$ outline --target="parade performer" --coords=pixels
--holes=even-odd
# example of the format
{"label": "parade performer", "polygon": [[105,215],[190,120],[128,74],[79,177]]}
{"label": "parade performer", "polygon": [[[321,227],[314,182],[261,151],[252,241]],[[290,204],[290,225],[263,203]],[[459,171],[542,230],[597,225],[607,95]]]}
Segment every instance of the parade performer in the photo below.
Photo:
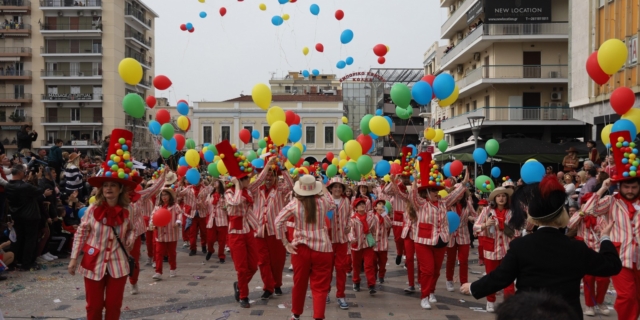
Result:
{"label": "parade performer", "polygon": [[206,226],[209,212],[208,211],[208,205],[206,202],[206,198],[211,192],[211,186],[203,186],[202,181],[195,185],[190,184],[177,194],[179,197],[183,198],[185,205],[185,216],[189,219],[191,219],[191,224],[188,231],[190,246],[190,251],[189,256],[193,256],[196,255],[197,249],[197,242],[198,232],[200,235],[200,241],[202,253],[206,254],[207,235]]}
{"label": "parade performer", "polygon": [[377,278],[380,284],[383,284],[386,273],[386,269],[388,245],[388,238],[390,230],[392,226],[388,213],[385,207],[385,200],[376,200],[374,203],[374,215],[378,220],[376,234],[376,244],[374,247],[375,261],[374,266],[375,270],[374,274],[377,275]]}
{"label": "parade performer", "polygon": [[[408,160],[413,148],[409,147],[402,147],[401,162],[402,168],[404,168],[400,177],[400,182],[395,182],[389,183],[383,188],[383,193],[386,194],[392,205],[392,212],[390,213],[392,220],[392,227],[397,255],[395,261],[396,265],[400,265],[402,261],[402,257],[405,253],[404,248],[404,241],[402,237],[403,231],[403,227],[405,216],[405,212],[408,202],[408,195],[407,188],[411,183],[410,179],[411,173],[408,167]],[[398,187],[397,189],[392,187],[392,183],[396,183]],[[410,287],[413,287],[413,281],[410,279]]]}
{"label": "parade performer", "polygon": [[228,237],[228,219],[226,207],[226,203],[224,197],[225,188],[222,180],[214,180],[212,183],[213,187],[212,192],[207,198],[206,201],[209,207],[208,210],[209,214],[206,227],[207,229],[207,251],[206,260],[208,261],[215,251],[213,246],[214,242],[218,242],[218,257],[220,263],[224,263],[226,258],[225,250],[227,235]]}
{"label": "parade performer", "polygon": [[[474,215],[477,219],[483,211],[489,204],[486,199],[480,199],[478,202],[478,206],[476,210]],[[478,256],[479,254],[478,265],[483,267],[484,263],[484,251],[482,245],[482,244],[479,240],[478,245]],[[484,232],[481,231],[477,232],[473,231],[473,223],[472,225],[472,232],[474,233],[475,237],[479,239],[482,236],[484,236]]]}
{"label": "parade performer", "polygon": [[[169,222],[166,226],[160,227],[155,227],[155,239],[156,243],[155,250],[155,264],[156,262],[155,273],[151,279],[161,280],[164,256],[168,256],[170,267],[170,277],[172,278],[177,276],[176,252],[181,224],[180,216],[184,213],[180,206],[176,203],[176,195],[174,190],[170,188],[166,188],[161,191],[159,205],[154,208],[154,213],[159,210],[164,209],[169,211],[171,215]],[[154,226],[153,219],[153,215],[149,225]]]}
{"label": "parade performer", "polygon": [[349,235],[349,239],[351,243],[351,249],[353,265],[353,273],[352,278],[354,291],[360,292],[360,277],[361,267],[364,260],[364,270],[370,295],[376,294],[375,285],[375,254],[373,248],[375,245],[376,232],[378,228],[378,220],[372,212],[366,210],[367,204],[367,199],[362,197],[356,197],[352,203],[353,208],[355,212],[350,219],[351,231]]}
{"label": "parade performer", "polygon": [[[325,196],[330,196],[335,205],[335,210],[330,211],[328,215],[330,222],[332,250],[333,252],[333,265],[335,269],[336,277],[336,297],[340,308],[346,310],[350,307],[346,302],[345,288],[346,286],[347,273],[349,269],[349,245],[350,219],[352,210],[351,201],[343,194],[347,187],[342,178],[338,174],[327,181],[327,188],[330,194]],[[329,301],[328,295],[326,300]]]}
{"label": "parade performer", "polygon": [[471,239],[468,224],[469,221],[474,221],[475,213],[471,196],[467,189],[464,195],[453,207],[455,213],[457,213],[460,219],[460,223],[457,230],[451,234],[447,247],[446,274],[446,285],[447,291],[454,292],[454,283],[453,279],[456,262],[456,256],[459,263],[459,274],[460,284],[468,283],[468,262]]}
{"label": "parade performer", "polygon": [[[329,225],[327,214],[330,210],[335,210],[335,204],[328,195],[328,191],[324,188],[325,196],[319,194],[323,191],[322,183],[314,179],[312,175],[303,175],[294,185],[295,198],[281,210],[275,221],[277,236],[291,255],[294,269],[292,295],[292,320],[298,320],[303,312],[307,289],[310,282],[313,305],[313,319],[324,319],[326,306],[325,299],[330,291],[333,255],[331,241],[327,230]],[[294,217],[295,228],[293,241],[289,242],[285,236],[286,224],[290,217]]]}
{"label": "parade performer", "polygon": [[[134,204],[142,211],[145,221],[147,227],[145,237],[148,259],[145,265],[154,267],[156,267],[155,260],[155,242],[154,229],[150,224],[151,215],[153,212],[156,204],[159,199],[159,193],[162,188],[170,188],[178,179],[176,174],[167,167],[164,170],[164,180],[158,179],[152,181],[152,185],[146,189],[141,191],[141,195],[149,194],[150,198],[145,201],[139,201]],[[181,217],[183,226],[185,222],[184,214]]]}
{"label": "parade performer", "polygon": [[368,181],[363,180],[356,182],[356,191],[355,198],[361,198],[365,199],[366,203],[366,212],[370,212],[373,208],[372,205],[372,201],[369,189]]}

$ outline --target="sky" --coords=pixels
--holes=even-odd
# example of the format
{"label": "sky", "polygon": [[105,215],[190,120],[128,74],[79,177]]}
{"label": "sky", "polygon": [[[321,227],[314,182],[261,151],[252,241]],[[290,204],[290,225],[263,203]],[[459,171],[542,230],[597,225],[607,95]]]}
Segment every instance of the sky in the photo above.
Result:
{"label": "sky", "polygon": [[[178,99],[187,99],[191,102],[198,101],[222,101],[236,97],[241,94],[250,95],[252,87],[259,83],[267,83],[273,77],[284,77],[288,71],[296,71],[317,69],[322,73],[336,74],[340,77],[354,71],[368,71],[371,67],[402,68],[422,68],[423,54],[439,37],[440,27],[446,18],[446,12],[439,7],[439,0],[300,0],[295,3],[279,4],[277,0],[205,0],[204,4],[196,0],[145,0],[160,17],[155,22],[155,75],[164,74],[172,80],[173,87],[164,91],[156,90],[156,97],[167,97],[173,106]],[[379,65],[372,48],[380,43],[390,46],[385,65]],[[278,27],[271,23],[272,16],[288,13],[291,18]],[[344,29],[351,29],[355,35],[349,44],[340,43],[340,35]],[[336,67],[337,62],[351,56],[355,63],[341,70]],[[196,30],[192,33],[180,30],[180,24],[191,22]],[[311,15],[310,6],[315,3],[321,8],[318,16]],[[344,18],[339,22],[334,15],[337,9],[344,10]],[[324,44],[324,53],[315,52],[316,43]],[[226,8],[227,12],[223,18],[219,12],[221,7]],[[309,46],[309,54],[304,56],[301,49]],[[267,6],[266,12],[259,9],[260,2]],[[203,19],[198,16],[203,10],[208,16]]]}

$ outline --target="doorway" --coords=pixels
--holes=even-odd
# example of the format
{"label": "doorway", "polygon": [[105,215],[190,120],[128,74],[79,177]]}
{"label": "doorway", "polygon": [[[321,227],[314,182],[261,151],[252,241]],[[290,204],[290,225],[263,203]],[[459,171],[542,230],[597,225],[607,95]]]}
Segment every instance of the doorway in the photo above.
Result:
{"label": "doorway", "polygon": [[540,120],[541,102],[541,92],[523,92],[522,100],[523,112],[523,120]]}
{"label": "doorway", "polygon": [[538,52],[523,52],[523,78],[541,78],[541,52],[537,51]]}

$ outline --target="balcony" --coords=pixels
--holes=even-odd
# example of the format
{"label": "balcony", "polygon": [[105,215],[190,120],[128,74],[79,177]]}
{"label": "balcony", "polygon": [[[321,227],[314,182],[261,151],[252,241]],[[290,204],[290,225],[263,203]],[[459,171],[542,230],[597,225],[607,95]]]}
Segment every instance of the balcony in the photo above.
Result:
{"label": "balcony", "polygon": [[460,92],[460,99],[469,94],[487,87],[493,84],[505,84],[528,83],[546,84],[563,83],[568,83],[568,65],[484,65],[479,68],[467,71],[466,76],[456,82]]}
{"label": "balcony", "polygon": [[23,23],[14,24],[12,23],[8,24],[2,23],[0,26],[0,33],[4,34],[5,37],[25,37],[31,35],[31,25]]}
{"label": "balcony", "polygon": [[470,130],[467,118],[471,116],[484,116],[485,120],[483,126],[500,125],[557,125],[580,124],[583,123],[573,118],[573,109],[568,107],[487,107],[477,109],[464,114],[455,116],[444,120],[441,124],[441,129],[448,133],[466,130]]}
{"label": "balcony", "polygon": [[41,70],[41,78],[51,80],[69,80],[76,79],[89,80],[93,80],[102,79],[102,70],[94,70],[89,72],[73,71],[53,71]]}
{"label": "balcony", "polygon": [[136,60],[141,63],[142,67],[146,68],[147,69],[151,69],[152,65],[152,63],[150,59],[146,59],[143,54],[141,54],[133,52],[127,52],[126,54],[125,52],[125,57],[132,58]]}
{"label": "balcony", "polygon": [[30,93],[0,93],[0,103],[31,103],[32,101],[32,94]]}
{"label": "balcony", "polygon": [[40,47],[40,50],[43,57],[52,57],[56,56],[61,57],[67,56],[68,57],[75,57],[86,56],[101,57],[103,51],[102,46],[95,45],[91,48],[83,50],[77,47],[75,48],[66,47],[58,48],[55,46]]}
{"label": "balcony", "polygon": [[28,57],[32,56],[32,49],[28,47],[0,47],[0,57]]}
{"label": "balcony", "polygon": [[41,94],[41,101],[44,102],[79,102],[77,101],[84,102],[100,102],[103,100],[103,96],[101,94],[85,93],[87,94],[77,93],[71,93],[73,94],[65,93],[56,94],[52,93],[47,94]]}
{"label": "balcony", "polygon": [[384,147],[383,150],[383,156],[386,157],[397,157],[398,155],[398,154],[395,147]]}
{"label": "balcony", "polygon": [[149,81],[141,80],[138,84],[138,86],[142,87],[148,90],[150,90],[152,89],[152,85]]}
{"label": "balcony", "polygon": [[0,80],[30,80],[32,79],[32,75],[31,71],[25,70],[5,70],[7,71],[0,70]]}
{"label": "balcony", "polygon": [[25,13],[29,12],[31,8],[31,4],[30,1],[26,0],[4,0],[0,1],[0,10],[7,12],[16,13],[21,12]]}
{"label": "balcony", "polygon": [[452,37],[457,31],[468,27],[466,13],[473,5],[480,0],[465,0],[458,7],[449,17],[441,27],[441,32],[440,34],[442,39],[448,39]]}
{"label": "balcony", "polygon": [[53,24],[44,23],[40,25],[41,34],[46,37],[67,37],[71,36],[84,37],[100,37],[102,33],[102,23],[77,23],[65,24],[61,23]]}
{"label": "balcony", "polygon": [[76,9],[101,9],[102,0],[78,0],[40,0],[40,6],[42,10],[51,9],[56,9],[54,10],[63,9]]}
{"label": "balcony", "polygon": [[151,50],[151,41],[147,40],[144,39],[144,35],[130,31],[125,31],[125,40],[131,41],[133,43],[148,50]]}
{"label": "balcony", "polygon": [[147,30],[151,30],[152,26],[152,19],[148,19],[143,11],[132,8],[125,8],[125,13],[124,11],[126,21],[134,23],[139,26]]}
{"label": "balcony", "polygon": [[[65,112],[64,114],[50,115],[41,118],[42,125],[46,126],[57,125],[74,125],[85,126],[102,125],[103,121],[102,116],[95,116],[92,114],[85,115],[81,113],[80,117],[73,117],[72,119],[70,112]],[[67,110],[69,109],[60,109],[57,111]],[[90,109],[81,109],[84,110],[92,110]]]}
{"label": "balcony", "polygon": [[[14,129],[13,126],[17,126],[16,130],[20,128],[18,127],[25,124],[32,124],[32,117],[28,116],[13,116],[13,110],[6,109],[0,111],[0,124],[3,130]],[[8,125],[11,128],[7,128]]]}
{"label": "balcony", "polygon": [[[81,135],[87,139],[78,139],[72,136],[74,134],[68,133],[58,132],[57,139],[63,140],[63,144],[62,146],[63,150],[72,151],[78,149],[99,149],[102,147],[98,141],[89,139],[94,132],[91,130],[79,130]],[[43,148],[50,147],[54,146],[54,142],[51,138],[49,141],[45,140],[41,140],[41,145]]]}
{"label": "balcony", "polygon": [[412,124],[404,125],[394,124],[392,129],[391,132],[393,134],[399,134],[403,135],[406,134],[413,135],[411,134],[419,135],[425,130],[424,125],[420,124]]}
{"label": "balcony", "polygon": [[505,42],[547,41],[568,41],[568,22],[557,22],[553,23],[527,24],[483,24],[468,34],[465,38],[461,40],[452,48],[445,52],[441,60],[441,70],[447,70],[451,69],[453,65],[464,63],[473,58],[473,53],[483,51],[496,41]]}

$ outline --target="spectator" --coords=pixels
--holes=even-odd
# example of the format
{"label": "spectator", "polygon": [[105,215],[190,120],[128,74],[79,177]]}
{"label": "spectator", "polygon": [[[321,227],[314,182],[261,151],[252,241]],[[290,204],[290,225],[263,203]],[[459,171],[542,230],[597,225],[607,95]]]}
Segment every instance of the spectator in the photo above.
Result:
{"label": "spectator", "polygon": [[48,163],[47,149],[39,149],[38,152],[37,157],[38,159],[43,161],[47,163]]}
{"label": "spectator", "polygon": [[546,173],[544,174],[554,174],[554,171],[552,166],[547,166],[546,169]]}
{"label": "spectator", "polygon": [[63,140],[59,139],[55,139],[55,145],[51,148],[48,161],[50,167],[54,168],[56,175],[56,183],[59,183],[62,167],[64,162],[61,148],[63,144]]}
{"label": "spectator", "polygon": [[32,142],[37,140],[38,135],[36,131],[32,131],[31,128],[32,129],[30,125],[26,124],[22,126],[20,130],[17,134],[17,144],[18,150],[20,150],[25,149],[25,148],[30,150],[32,147]]}
{"label": "spectator", "polygon": [[599,166],[601,162],[600,155],[596,147],[596,143],[594,140],[590,140],[586,143],[589,150],[589,152],[588,159],[594,163],[594,164]]}
{"label": "spectator", "polygon": [[576,193],[576,187],[573,181],[573,176],[569,174],[565,174],[567,175],[564,175],[564,181],[563,181],[565,192],[567,195],[567,203],[570,207],[573,204],[577,204],[577,203],[576,199],[575,201],[572,196]]}
{"label": "spectator", "polygon": [[69,160],[64,170],[65,170],[64,174],[66,187],[67,192],[72,192],[76,190],[80,190],[83,186],[83,176],[79,168],[79,164],[80,158],[78,154],[74,152],[69,155]]}
{"label": "spectator", "polygon": [[62,223],[63,220],[66,215],[65,207],[58,207],[57,209],[58,217],[55,218],[51,226],[51,241],[55,241],[59,242],[57,249],[53,251],[53,255],[59,258],[67,258],[68,256],[64,249],[71,241],[72,237],[70,233],[64,231]]}
{"label": "spectator", "polygon": [[103,155],[106,155],[109,148],[110,139],[110,135],[106,135],[108,136],[105,136],[101,146],[102,151]]}
{"label": "spectator", "polygon": [[587,160],[588,161],[584,161],[583,167],[582,171],[587,171],[593,168],[595,168],[594,162]]}
{"label": "spectator", "polygon": [[564,177],[565,175],[563,171],[559,171],[557,174],[558,181],[561,183],[564,183]]}
{"label": "spectator", "polygon": [[496,320],[511,320],[515,319],[522,320],[536,320],[543,319],[566,320],[570,320],[578,317],[571,308],[569,304],[560,297],[544,292],[526,292],[521,294],[518,294],[499,305],[497,310]]}
{"label": "spectator", "polygon": [[578,169],[579,161],[577,155],[577,151],[578,150],[573,147],[571,147],[565,151],[569,154],[563,158],[563,163],[562,161],[563,169],[564,173],[576,171],[577,167]]}
{"label": "spectator", "polygon": [[[578,203],[582,206],[581,199],[586,193],[593,192],[597,191],[599,189],[596,189],[597,182],[596,178],[598,174],[597,170],[592,167],[587,170],[585,170],[587,179],[585,184],[584,185],[581,189],[578,198]],[[585,161],[585,168],[587,164]]]}
{"label": "spectator", "polygon": [[[606,179],[610,178],[608,174],[604,172],[599,172],[597,173],[596,182],[596,186],[594,190],[596,191],[600,189],[603,183]],[[608,190],[607,193],[608,195]]]}

